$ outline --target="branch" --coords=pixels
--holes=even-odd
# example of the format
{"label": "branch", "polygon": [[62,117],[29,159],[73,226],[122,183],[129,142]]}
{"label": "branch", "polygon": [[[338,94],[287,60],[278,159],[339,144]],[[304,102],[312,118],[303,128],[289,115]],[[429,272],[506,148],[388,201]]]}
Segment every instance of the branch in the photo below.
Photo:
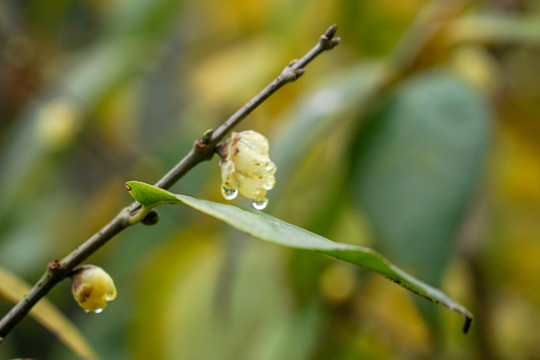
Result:
{"label": "branch", "polygon": [[[276,91],[284,85],[297,79],[305,72],[304,67],[321,53],[334,47],[340,42],[340,38],[334,38],[337,26],[333,24],[320,38],[317,44],[299,60],[293,60],[282,72],[279,76],[214,131],[210,130],[205,133],[202,138],[197,140],[187,155],[154,185],[167,190],[196,165],[213,157],[215,147],[234,127]],[[139,221],[133,221],[141,205],[134,202],[124,208],[106,225],[61,261],[56,260],[49,264],[47,271],[38,282],[23,299],[12,308],[0,321],[0,344],[5,337],[31,310],[36,303],[42,298],[56,285],[71,274],[74,269],[104,245],[117,234]]]}

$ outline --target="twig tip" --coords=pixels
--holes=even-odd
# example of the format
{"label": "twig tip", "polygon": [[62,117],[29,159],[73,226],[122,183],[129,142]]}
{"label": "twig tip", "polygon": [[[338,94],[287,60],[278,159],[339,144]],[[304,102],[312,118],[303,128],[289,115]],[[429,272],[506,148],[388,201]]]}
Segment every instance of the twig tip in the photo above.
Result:
{"label": "twig tip", "polygon": [[327,30],[324,35],[325,35],[327,39],[332,39],[334,36],[337,30],[337,24],[332,24]]}
{"label": "twig tip", "polygon": [[468,334],[467,333],[469,330],[472,323],[472,318],[468,317],[465,320],[465,322],[462,330],[464,334]]}
{"label": "twig tip", "polygon": [[321,45],[324,50],[329,50],[331,49],[340,43],[341,39],[339,37],[333,38],[336,33],[337,29],[337,25],[335,24],[331,26],[330,26],[326,32],[322,35],[321,34],[320,41],[319,39]]}

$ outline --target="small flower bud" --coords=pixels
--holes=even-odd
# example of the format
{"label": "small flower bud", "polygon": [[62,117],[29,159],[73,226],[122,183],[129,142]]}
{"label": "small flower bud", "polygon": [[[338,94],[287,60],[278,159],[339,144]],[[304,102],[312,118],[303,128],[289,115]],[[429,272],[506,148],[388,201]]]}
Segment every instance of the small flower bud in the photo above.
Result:
{"label": "small flower bud", "polygon": [[152,209],[141,221],[142,224],[150,226],[153,225],[157,224],[159,220],[159,214],[156,209]]}
{"label": "small flower bud", "polygon": [[261,204],[266,205],[267,201],[266,196],[267,191],[274,188],[276,167],[269,157],[269,147],[268,140],[262,135],[252,130],[237,133],[233,132],[228,140],[223,143],[218,150],[221,157],[222,192],[225,198],[229,200],[235,197],[238,192],[248,198],[254,200],[254,206],[259,209],[264,208]]}
{"label": "small flower bud", "polygon": [[80,306],[87,312],[91,312],[100,313],[107,304],[107,302],[115,299],[117,294],[113,279],[102,268],[92,265],[83,265],[75,271],[72,277],[72,292],[75,299]]}

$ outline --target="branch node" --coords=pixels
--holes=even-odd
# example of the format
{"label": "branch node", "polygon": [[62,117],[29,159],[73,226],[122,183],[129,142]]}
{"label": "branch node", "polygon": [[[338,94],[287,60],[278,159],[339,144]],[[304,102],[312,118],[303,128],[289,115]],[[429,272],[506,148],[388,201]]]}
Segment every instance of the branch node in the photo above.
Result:
{"label": "branch node", "polygon": [[58,275],[63,276],[70,272],[69,271],[58,259],[55,259],[55,260],[49,263],[48,266],[48,271],[53,275],[59,276]]}
{"label": "branch node", "polygon": [[202,149],[207,147],[210,143],[214,131],[213,129],[209,129],[207,130],[206,130],[201,138],[196,140],[195,143],[196,147]]}
{"label": "branch node", "polygon": [[213,156],[215,145],[210,144],[210,140],[206,140],[209,142],[205,142],[205,141],[204,137],[203,139],[197,139],[194,144],[193,150],[197,153],[198,157],[200,157],[201,161],[205,161],[210,160]]}
{"label": "branch node", "polygon": [[202,149],[208,146],[208,145],[204,143],[202,139],[197,139],[195,142],[196,147]]}
{"label": "branch node", "polygon": [[212,137],[214,131],[213,129],[209,129],[205,131],[201,139],[201,142],[206,145],[208,145]]}
{"label": "branch node", "polygon": [[199,153],[203,161],[212,159],[213,153],[214,145],[211,144],[214,131],[213,129],[209,129],[203,134],[202,138],[195,141],[194,150]]}
{"label": "branch node", "polygon": [[329,50],[336,46],[340,42],[340,38],[333,38],[336,33],[337,29],[337,25],[335,24],[334,24],[320,37],[319,42],[321,46],[324,50]]}
{"label": "branch node", "polygon": [[302,75],[305,71],[305,69],[294,69],[294,66],[297,62],[297,60],[294,60],[285,67],[281,74],[282,79],[286,82],[290,82],[294,81]]}

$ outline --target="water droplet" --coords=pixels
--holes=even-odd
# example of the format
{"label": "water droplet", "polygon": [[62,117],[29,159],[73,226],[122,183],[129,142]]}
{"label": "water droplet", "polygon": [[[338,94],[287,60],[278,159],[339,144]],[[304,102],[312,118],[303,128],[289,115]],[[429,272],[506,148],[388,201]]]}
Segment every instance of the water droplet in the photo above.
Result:
{"label": "water droplet", "polygon": [[238,190],[236,189],[229,189],[224,187],[223,186],[221,191],[223,196],[226,200],[232,200],[236,198],[238,194]]}
{"label": "water droplet", "polygon": [[270,181],[267,181],[263,183],[263,188],[266,190],[270,190],[274,187],[274,183]]}
{"label": "water droplet", "polygon": [[268,203],[268,200],[265,199],[265,200],[257,202],[254,201],[252,204],[253,207],[258,210],[262,210],[265,209]]}
{"label": "water droplet", "polygon": [[89,309],[84,309],[85,314],[86,313],[90,313],[91,312],[97,314],[101,313],[103,310],[103,308],[98,308],[100,309],[97,309],[93,311],[87,310]]}
{"label": "water droplet", "polygon": [[270,172],[274,170],[275,169],[275,165],[272,163],[267,163],[266,167],[265,168],[266,171]]}

